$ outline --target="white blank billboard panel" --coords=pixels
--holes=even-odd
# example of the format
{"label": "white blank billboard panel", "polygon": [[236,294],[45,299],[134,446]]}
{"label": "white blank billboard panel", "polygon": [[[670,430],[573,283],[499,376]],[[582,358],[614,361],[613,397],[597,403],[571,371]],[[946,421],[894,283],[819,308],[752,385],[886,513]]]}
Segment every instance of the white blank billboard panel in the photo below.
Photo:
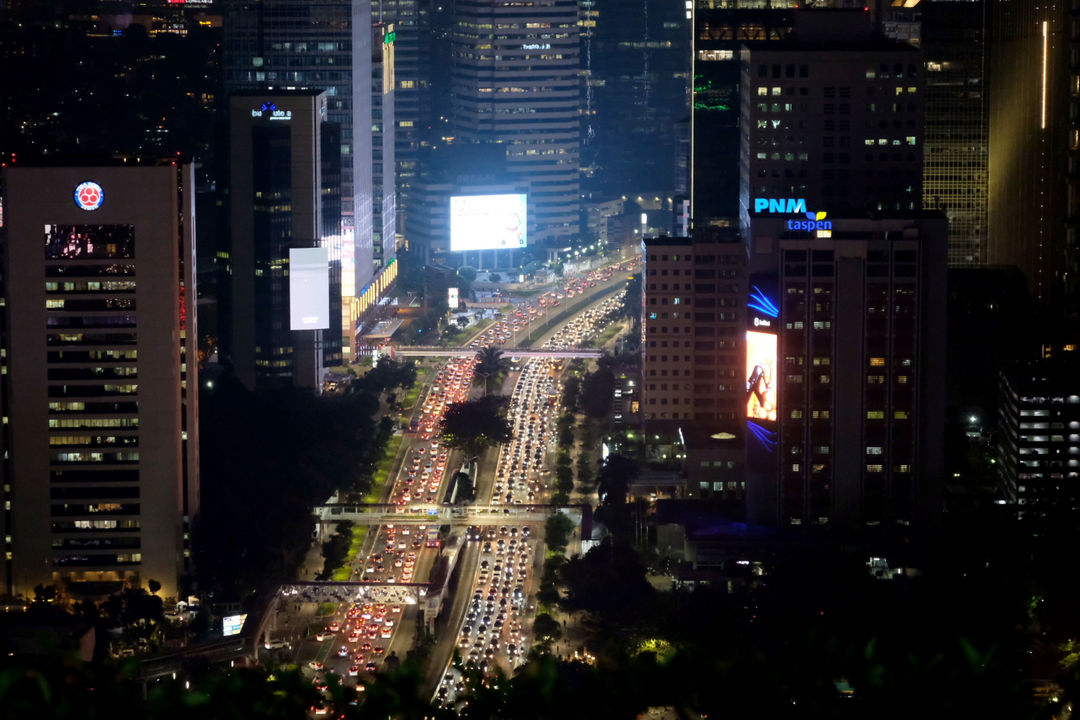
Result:
{"label": "white blank billboard panel", "polygon": [[450,201],[450,251],[455,251],[512,249],[525,247],[527,242],[527,211],[525,194],[451,196]]}
{"label": "white blank billboard panel", "polygon": [[289,250],[290,306],[290,330],[329,329],[329,257],[327,248],[293,248]]}

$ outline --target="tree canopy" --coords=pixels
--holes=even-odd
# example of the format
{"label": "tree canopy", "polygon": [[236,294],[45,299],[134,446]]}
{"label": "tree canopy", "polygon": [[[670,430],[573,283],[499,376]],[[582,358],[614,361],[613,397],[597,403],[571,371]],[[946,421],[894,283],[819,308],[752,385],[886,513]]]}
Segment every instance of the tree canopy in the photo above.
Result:
{"label": "tree canopy", "polygon": [[508,441],[511,436],[511,428],[506,418],[506,413],[510,398],[496,395],[486,395],[480,399],[451,404],[446,409],[443,419],[443,440],[446,445],[462,450],[467,456],[475,456],[491,445]]}
{"label": "tree canopy", "polygon": [[502,350],[492,345],[488,345],[480,349],[477,356],[477,363],[474,370],[477,380],[484,383],[485,393],[491,395],[494,383],[511,368],[510,361],[504,354]]}

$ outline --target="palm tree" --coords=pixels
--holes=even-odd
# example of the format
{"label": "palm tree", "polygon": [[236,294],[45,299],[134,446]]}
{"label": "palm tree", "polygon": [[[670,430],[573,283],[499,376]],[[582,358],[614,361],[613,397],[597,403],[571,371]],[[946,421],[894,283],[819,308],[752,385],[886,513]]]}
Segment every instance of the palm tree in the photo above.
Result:
{"label": "palm tree", "polygon": [[504,356],[503,351],[492,345],[481,348],[478,354],[478,360],[475,369],[476,376],[483,379],[485,386],[485,395],[491,394],[494,381],[510,369],[510,359]]}

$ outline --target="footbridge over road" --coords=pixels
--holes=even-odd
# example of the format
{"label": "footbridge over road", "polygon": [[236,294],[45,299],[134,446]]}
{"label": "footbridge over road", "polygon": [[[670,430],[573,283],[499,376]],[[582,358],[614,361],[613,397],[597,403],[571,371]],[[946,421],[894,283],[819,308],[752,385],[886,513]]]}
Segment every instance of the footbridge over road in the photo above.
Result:
{"label": "footbridge over road", "polygon": [[557,511],[568,515],[576,525],[589,524],[591,530],[591,506],[585,505],[562,506],[537,504],[487,505],[405,505],[383,504],[339,504],[316,505],[314,512],[320,524],[349,521],[359,525],[422,525],[480,526],[503,525],[514,523],[541,523]]}
{"label": "footbridge over road", "polygon": [[[601,349],[589,348],[551,349],[498,347],[504,356],[514,358],[538,358],[569,359],[580,358],[599,359],[604,355]],[[479,352],[479,347],[395,346],[392,350],[392,356],[413,357],[470,357],[475,355]]]}

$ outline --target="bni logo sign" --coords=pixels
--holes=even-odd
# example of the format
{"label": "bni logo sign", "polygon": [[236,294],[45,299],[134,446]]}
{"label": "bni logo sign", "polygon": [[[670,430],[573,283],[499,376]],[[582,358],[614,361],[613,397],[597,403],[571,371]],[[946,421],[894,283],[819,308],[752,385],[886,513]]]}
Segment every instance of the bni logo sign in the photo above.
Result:
{"label": "bni logo sign", "polygon": [[78,185],[75,190],[74,195],[75,202],[78,207],[85,211],[92,211],[98,209],[103,202],[104,194],[103,190],[99,184],[91,181],[87,181]]}

